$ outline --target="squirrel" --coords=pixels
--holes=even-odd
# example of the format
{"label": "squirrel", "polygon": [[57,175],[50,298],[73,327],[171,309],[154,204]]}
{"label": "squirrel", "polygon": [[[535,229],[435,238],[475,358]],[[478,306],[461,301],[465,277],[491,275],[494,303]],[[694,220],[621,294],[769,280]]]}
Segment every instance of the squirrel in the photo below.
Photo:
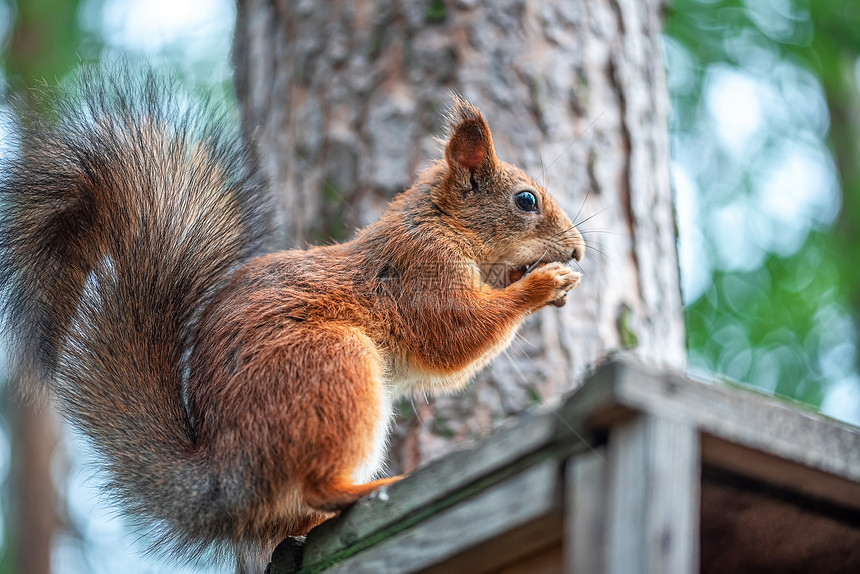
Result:
{"label": "squirrel", "polygon": [[106,471],[109,490],[126,514],[152,531],[155,545],[189,558],[214,549],[260,568],[280,540],[305,533],[354,501],[402,477],[379,478],[396,398],[411,391],[448,392],[464,387],[470,377],[508,346],[523,318],[549,304],[560,305],[581,278],[568,264],[584,256],[584,239],[551,195],[520,169],[496,158],[491,132],[478,109],[455,94],[445,119],[444,154],[393,200],[380,218],[343,243],[271,252],[272,209],[267,188],[249,147],[223,112],[186,95],[151,71],[141,77],[131,73],[85,73],[71,96],[59,99],[51,120],[33,115],[20,123],[18,154],[4,160],[0,177],[0,283],[5,295],[5,327],[12,338],[15,364],[42,380],[62,415],[91,441]]}

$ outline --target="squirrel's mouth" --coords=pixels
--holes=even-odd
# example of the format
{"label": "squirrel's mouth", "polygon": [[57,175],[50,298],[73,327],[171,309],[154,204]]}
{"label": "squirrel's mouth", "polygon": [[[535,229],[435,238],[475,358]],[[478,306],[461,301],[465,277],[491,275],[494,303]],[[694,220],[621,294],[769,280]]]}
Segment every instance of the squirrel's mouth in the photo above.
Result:
{"label": "squirrel's mouth", "polygon": [[521,279],[529,272],[540,266],[545,264],[545,262],[538,261],[531,264],[516,265],[516,266],[510,265],[507,274],[507,286]]}

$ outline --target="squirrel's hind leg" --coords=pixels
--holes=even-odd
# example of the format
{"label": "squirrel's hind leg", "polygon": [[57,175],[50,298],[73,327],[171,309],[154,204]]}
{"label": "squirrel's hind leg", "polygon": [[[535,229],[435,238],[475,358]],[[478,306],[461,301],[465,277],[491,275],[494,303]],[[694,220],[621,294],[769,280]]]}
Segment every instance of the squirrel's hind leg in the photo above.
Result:
{"label": "squirrel's hind leg", "polygon": [[383,382],[383,361],[375,345],[360,329],[343,325],[317,326],[307,342],[306,379],[298,384],[307,395],[303,437],[308,455],[301,471],[301,491],[306,504],[313,509],[327,512],[341,509],[382,486],[395,482],[402,477],[385,478],[369,481],[382,466],[390,420],[392,416],[392,399]]}
{"label": "squirrel's hind leg", "polygon": [[392,477],[379,479],[360,484],[354,484],[351,479],[318,482],[314,483],[306,483],[303,491],[306,503],[313,508],[322,511],[337,511],[349,506],[357,500],[372,493],[380,488],[396,482],[402,479],[405,475],[399,475]]}

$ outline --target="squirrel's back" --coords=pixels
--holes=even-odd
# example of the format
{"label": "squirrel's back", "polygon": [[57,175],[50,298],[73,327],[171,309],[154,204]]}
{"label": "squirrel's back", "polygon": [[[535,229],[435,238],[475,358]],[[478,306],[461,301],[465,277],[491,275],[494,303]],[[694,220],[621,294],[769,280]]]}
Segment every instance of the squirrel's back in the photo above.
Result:
{"label": "squirrel's back", "polygon": [[52,118],[22,113],[18,152],[2,160],[0,186],[3,219],[0,228],[0,285],[4,292],[5,320],[18,370],[34,372],[60,403],[60,411],[89,437],[96,449],[104,454],[112,489],[132,516],[161,523],[178,547],[193,545],[192,535],[199,535],[218,514],[217,479],[196,463],[193,424],[184,405],[182,383],[195,318],[219,286],[239,264],[267,248],[271,219],[265,193],[246,148],[225,111],[178,88],[178,82],[122,70],[84,72],[72,94],[55,106]]}

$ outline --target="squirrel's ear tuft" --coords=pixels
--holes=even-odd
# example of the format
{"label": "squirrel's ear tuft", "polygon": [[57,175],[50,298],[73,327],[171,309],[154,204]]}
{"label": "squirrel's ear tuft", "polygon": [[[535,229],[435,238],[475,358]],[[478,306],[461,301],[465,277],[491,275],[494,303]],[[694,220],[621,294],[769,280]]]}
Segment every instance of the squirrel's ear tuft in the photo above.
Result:
{"label": "squirrel's ear tuft", "polygon": [[491,133],[479,110],[460,96],[454,95],[452,104],[448,112],[446,120],[446,130],[447,140],[445,154],[448,164],[453,168],[457,166],[473,171],[485,166],[492,167],[497,161],[493,145]]}

